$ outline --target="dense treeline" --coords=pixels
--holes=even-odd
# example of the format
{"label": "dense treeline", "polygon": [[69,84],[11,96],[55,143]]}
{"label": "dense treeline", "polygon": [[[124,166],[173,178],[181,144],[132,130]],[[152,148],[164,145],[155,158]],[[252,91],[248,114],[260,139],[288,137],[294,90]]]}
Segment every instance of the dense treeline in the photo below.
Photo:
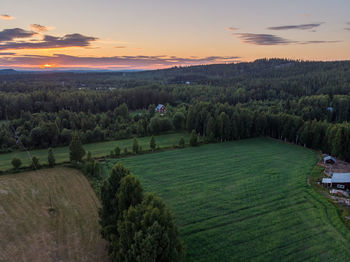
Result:
{"label": "dense treeline", "polygon": [[[194,129],[209,139],[230,140],[262,135],[274,137],[328,152],[345,159],[349,159],[347,141],[350,117],[350,62],[308,62],[277,59],[264,59],[249,63],[184,67],[133,73],[90,73],[16,74],[0,76],[0,139],[2,152],[17,149],[19,140],[25,147],[34,148],[64,145],[69,144],[73,131],[78,131],[83,143],[155,134],[171,130]],[[154,106],[159,103],[167,104],[167,113],[162,117],[154,113]],[[137,111],[141,113],[128,113]]]}
{"label": "dense treeline", "polygon": [[[350,79],[350,62],[307,62],[276,59],[267,60],[263,59],[250,63],[199,66],[130,73],[88,73],[81,74],[71,73],[0,75],[0,120],[19,118],[21,111],[34,113],[41,112],[57,112],[64,109],[76,112],[82,111],[96,113],[106,112],[125,102],[130,110],[148,108],[149,104],[168,103],[175,106],[181,103],[192,103],[200,101],[206,101],[216,103],[228,103],[232,105],[243,104],[249,107],[257,103],[264,110],[272,108],[281,112],[302,116],[304,120],[326,120],[336,122],[349,121]],[[330,117],[328,107],[335,107]]]}
{"label": "dense treeline", "polygon": [[175,108],[167,107],[167,113],[164,117],[154,111],[156,105],[151,105],[148,110],[143,110],[133,114],[130,113],[126,104],[122,104],[113,110],[102,113],[94,114],[90,112],[81,112],[77,113],[69,110],[62,110],[57,113],[49,113],[45,112],[34,114],[27,112],[22,112],[20,118],[11,121],[7,121],[0,124],[0,151],[5,152],[24,147],[31,149],[36,148],[43,148],[69,145],[73,132],[77,131],[83,143],[89,143],[101,141],[128,138],[134,136],[143,136],[153,134],[157,134],[173,130],[182,130],[185,124],[185,115],[184,117],[185,108],[181,107]]}
{"label": "dense treeline", "polygon": [[168,103],[172,103],[173,99],[172,95],[164,91],[152,88],[144,89],[139,89],[116,90],[102,91],[85,90],[69,91],[37,91],[23,94],[21,93],[0,93],[0,119],[3,120],[13,119],[21,117],[22,112],[38,113],[41,112],[54,113],[63,110],[68,110],[72,112],[87,112],[98,113],[110,111],[124,103],[126,104],[130,110],[141,109],[148,108],[149,104]]}
{"label": "dense treeline", "polygon": [[186,127],[189,131],[194,129],[197,132],[205,136],[210,140],[226,141],[259,136],[268,136],[304,146],[331,154],[337,157],[350,161],[350,123],[346,122],[339,124],[332,124],[325,121],[304,121],[301,117],[282,113],[275,114],[273,113],[264,113],[243,109],[225,104],[214,104],[201,102],[189,107],[187,117],[187,122]]}

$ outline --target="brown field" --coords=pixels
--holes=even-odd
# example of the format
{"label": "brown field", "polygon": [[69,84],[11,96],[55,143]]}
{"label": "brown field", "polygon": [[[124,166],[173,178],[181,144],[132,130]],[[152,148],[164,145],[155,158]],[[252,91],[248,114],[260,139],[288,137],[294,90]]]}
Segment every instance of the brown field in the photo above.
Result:
{"label": "brown field", "polygon": [[0,176],[0,261],[66,261],[108,261],[105,242],[100,238],[97,210],[100,204],[87,179],[77,170],[65,168],[55,168],[30,172]]}

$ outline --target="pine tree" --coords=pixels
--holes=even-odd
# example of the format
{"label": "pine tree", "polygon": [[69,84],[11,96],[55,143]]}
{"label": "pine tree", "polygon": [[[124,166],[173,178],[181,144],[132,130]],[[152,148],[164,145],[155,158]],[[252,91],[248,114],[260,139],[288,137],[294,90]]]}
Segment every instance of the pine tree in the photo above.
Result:
{"label": "pine tree", "polygon": [[77,163],[77,162],[81,162],[85,154],[85,151],[83,147],[80,139],[77,133],[75,132],[73,135],[71,142],[69,146],[70,152],[70,161]]}
{"label": "pine tree", "polygon": [[48,151],[48,163],[49,167],[53,167],[55,164],[55,159],[52,148],[49,148]]}
{"label": "pine tree", "polygon": [[150,143],[150,147],[152,150],[153,152],[156,147],[156,142],[154,136],[152,136],[151,139]]}

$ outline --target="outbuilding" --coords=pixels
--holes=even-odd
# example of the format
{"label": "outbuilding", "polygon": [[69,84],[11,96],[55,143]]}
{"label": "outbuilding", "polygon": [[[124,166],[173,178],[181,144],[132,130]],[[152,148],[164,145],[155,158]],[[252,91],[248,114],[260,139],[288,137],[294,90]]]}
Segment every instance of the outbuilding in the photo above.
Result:
{"label": "outbuilding", "polygon": [[328,187],[332,187],[340,189],[350,189],[350,173],[333,173],[332,178],[323,178],[322,180],[322,184]]}
{"label": "outbuilding", "polygon": [[334,157],[327,155],[329,156],[325,156],[323,159],[323,161],[326,165],[326,162],[328,164],[332,164],[336,163],[336,159]]}
{"label": "outbuilding", "polygon": [[165,113],[166,109],[167,108],[163,105],[161,104],[157,104],[159,105],[155,108],[155,112],[161,113]]}
{"label": "outbuilding", "polygon": [[331,186],[334,187],[341,189],[350,189],[350,173],[333,173],[331,180]]}

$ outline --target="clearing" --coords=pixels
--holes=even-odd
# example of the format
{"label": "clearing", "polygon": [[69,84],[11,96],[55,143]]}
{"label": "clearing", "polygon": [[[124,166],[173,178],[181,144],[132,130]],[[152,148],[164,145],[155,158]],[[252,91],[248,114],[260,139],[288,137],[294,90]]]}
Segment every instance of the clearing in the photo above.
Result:
{"label": "clearing", "polygon": [[[90,151],[94,157],[101,157],[109,155],[110,151],[115,149],[116,146],[119,146],[123,153],[124,147],[128,147],[129,152],[132,151],[132,145],[133,139],[125,139],[119,140],[102,142],[87,144],[83,145],[86,151]],[[29,166],[30,162],[28,158],[27,153],[23,151],[11,152],[13,153],[0,154],[0,171],[4,171],[8,170],[12,168],[11,162],[12,158],[17,157],[22,160],[22,166]],[[162,148],[172,147],[174,144],[177,145],[181,137],[184,137],[187,144],[189,139],[189,133],[174,133],[172,134],[160,135],[155,137],[157,145],[158,145]],[[64,162],[69,161],[69,146],[63,147],[52,148],[56,159],[56,163],[60,163]],[[40,160],[40,164],[47,164],[47,157],[48,149],[40,149],[38,150],[30,150],[31,156],[37,156]],[[149,144],[151,137],[143,137],[137,138],[140,146],[142,146],[143,150],[147,150],[150,149]]]}
{"label": "clearing", "polygon": [[0,262],[17,261],[69,261],[73,262],[78,261],[108,261],[106,243],[101,237],[97,211],[100,205],[94,192],[86,178],[77,170],[65,168],[56,168],[52,169],[44,169],[34,172],[27,172],[0,176]]}
{"label": "clearing", "polygon": [[105,164],[106,169],[110,169],[116,161],[121,161],[139,177],[146,191],[153,191],[160,194],[175,214],[182,238],[187,246],[187,257],[189,261],[346,261],[350,255],[350,232],[342,222],[334,205],[307,184],[307,179],[311,172],[321,172],[320,168],[315,166],[318,160],[316,152],[305,148],[265,138],[258,138],[232,142],[213,144],[197,147],[111,160]]}

